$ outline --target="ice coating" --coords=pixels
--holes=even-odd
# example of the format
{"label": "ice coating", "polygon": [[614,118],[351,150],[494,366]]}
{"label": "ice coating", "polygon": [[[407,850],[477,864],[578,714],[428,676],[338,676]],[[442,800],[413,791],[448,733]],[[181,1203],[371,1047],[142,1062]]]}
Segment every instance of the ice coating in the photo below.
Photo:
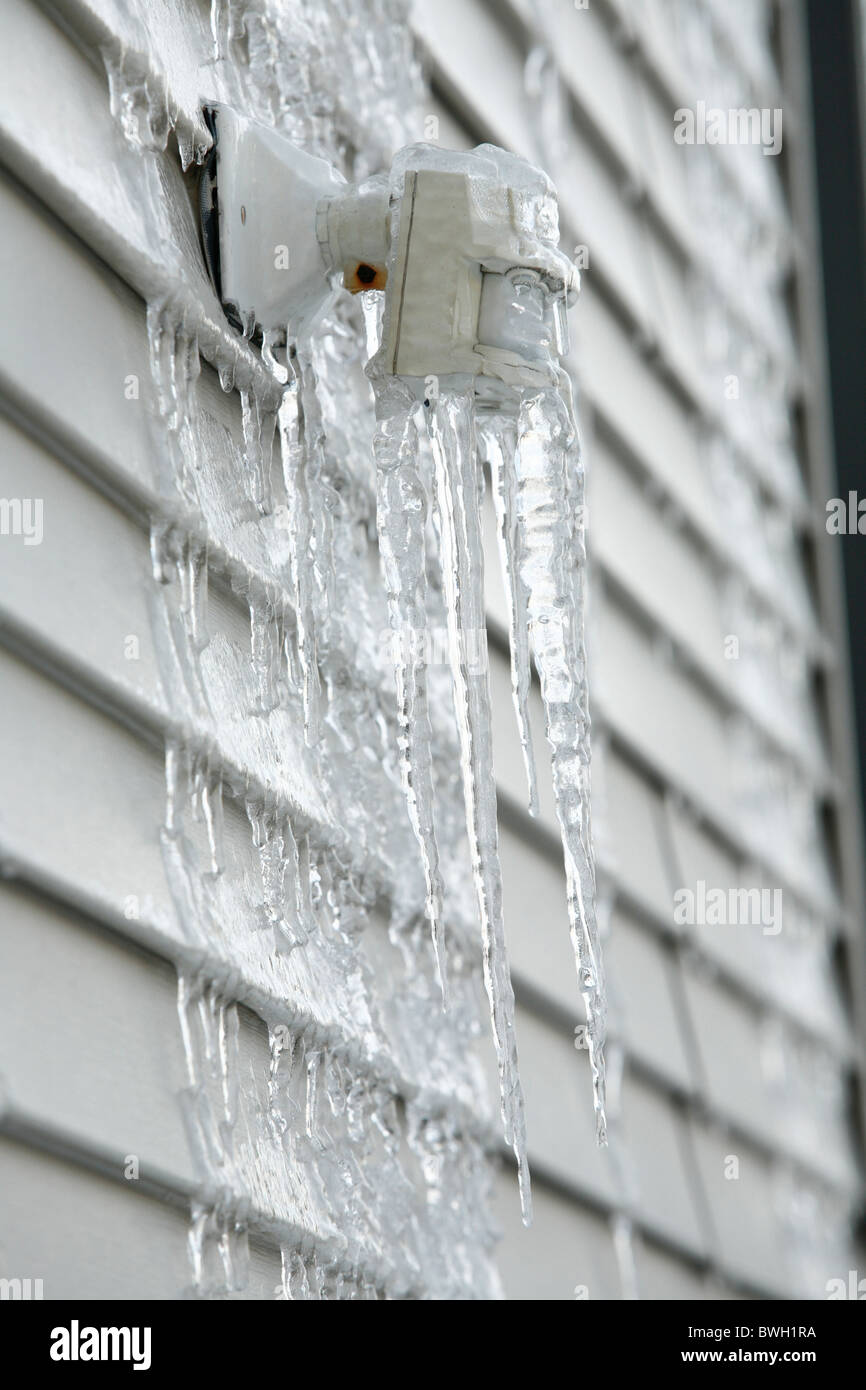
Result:
{"label": "ice coating", "polygon": [[[372,463],[373,405],[364,367],[368,352],[362,304],[345,296],[333,304],[314,334],[284,350],[275,334],[259,350],[228,328],[203,276],[200,249],[173,174],[204,151],[194,128],[202,92],[272,124],[359,179],[389,164],[392,148],[420,134],[418,74],[400,1],[342,5],[340,18],[313,5],[220,4],[210,33],[196,7],[155,4],[145,28],[111,0],[96,0],[120,141],[113,195],[139,243],[134,283],[147,301],[153,435],[143,487],[151,503],[152,627],[164,709],[166,801],[159,838],[172,911],[158,923],[179,974],[179,1032],[188,1075],[181,1098],[196,1178],[189,1225],[190,1294],[223,1298],[254,1282],[246,1252],[252,1240],[279,1253],[276,1298],[492,1298],[501,1293],[491,1257],[494,1234],[486,1212],[494,1134],[482,1067],[475,1056],[481,969],[474,950],[454,778],[444,775],[438,788],[441,876],[451,944],[447,1017],[425,922],[425,882],[401,787],[400,734],[386,662],[389,613],[375,553],[376,479]],[[456,745],[442,711],[431,720],[431,756],[446,769],[456,765]],[[327,97],[357,87],[351,103]],[[359,37],[347,46],[345,24]]]}
{"label": "ice coating", "polygon": [[519,1075],[514,1019],[514,997],[506,953],[488,676],[485,662],[473,661],[466,639],[485,627],[479,484],[474,433],[474,387],[470,382],[462,389],[443,391],[427,408],[433,452],[436,502],[449,639],[449,653],[460,742],[464,794],[474,882],[482,933],[483,968],[498,1065],[501,1107],[506,1140],[512,1147],[517,1161],[524,1223],[532,1221],[523,1099]]}
{"label": "ice coating", "polygon": [[[586,1010],[586,1040],[590,1063],[599,1143],[606,1143],[604,1064],[605,996],[601,949],[595,911],[596,886],[590,812],[591,747],[584,623],[585,601],[584,483],[569,379],[563,371],[557,387],[521,391],[516,416],[497,414],[481,418],[495,494],[499,538],[509,604],[513,695],[533,806],[538,796],[528,720],[529,653],[531,645],[544,705],[554,791],[566,869],[569,922],[580,990]],[[443,552],[443,571],[450,574],[454,557]],[[459,489],[461,499],[475,495],[467,482]]]}
{"label": "ice coating", "polygon": [[[227,328],[202,276],[199,251],[171,172],[202,157],[208,140],[197,119],[201,92],[275,126],[356,180],[389,165],[393,149],[418,137],[418,80],[399,0],[343,5],[339,24],[319,7],[298,3],[289,16],[263,2],[215,4],[210,27],[186,5],[155,4],[146,28],[112,0],[95,0],[115,117],[130,152],[116,191],[141,246],[133,282],[147,300],[154,398],[152,621],[166,712],[166,809],[160,844],[175,917],[167,925],[180,977],[179,1018],[189,1077],[184,1103],[199,1181],[190,1227],[191,1287],[201,1296],[218,1296],[244,1285],[250,1237],[279,1246],[282,1267],[277,1297],[496,1296],[486,1192],[493,1136],[474,1044],[479,1031],[476,998],[482,966],[466,856],[459,753],[471,750],[477,871],[487,914],[484,960],[500,1054],[506,1124],[525,1181],[525,1141],[513,1033],[513,1000],[502,938],[486,701],[465,639],[454,689],[467,683],[460,739],[436,672],[425,697],[411,663],[404,672],[407,714],[403,722],[382,666],[383,638],[413,587],[404,573],[394,600],[374,574],[369,551],[383,489],[370,464],[374,422],[364,363],[377,328],[360,303],[340,298],[309,337],[282,350],[276,337],[258,349]],[[479,478],[473,444],[455,474],[450,450],[474,425],[471,392],[441,397],[430,426],[440,477],[423,483],[440,512],[455,502],[455,478]],[[477,556],[469,551],[460,598],[476,639],[484,626]],[[425,917],[435,920],[439,955],[448,924],[449,1013],[445,1016]],[[444,624],[439,590],[431,591],[428,524],[426,611]],[[422,786],[426,739],[436,773],[436,855],[432,835],[433,773]],[[550,201],[536,177],[520,207],[528,230],[535,198]],[[418,827],[403,801],[410,756]],[[424,571],[415,566],[416,600],[424,601]],[[506,354],[495,360],[503,381],[513,366]],[[321,93],[358,92],[350,103]],[[422,475],[431,444],[421,439]],[[345,23],[360,39],[346,46]]]}
{"label": "ice coating", "polygon": [[307,477],[308,461],[302,371],[295,351],[289,354],[289,364],[293,374],[295,390],[284,395],[280,410],[280,426],[284,480],[290,514],[290,571],[296,619],[297,651],[302,673],[303,689],[304,732],[307,743],[312,744],[318,740],[320,689],[313,610],[315,577],[313,568],[312,525]]}
{"label": "ice coating", "polygon": [[[599,1143],[606,1143],[604,1080],[604,985],[595,907],[595,877],[590,817],[590,727],[583,624],[585,555],[583,478],[569,379],[561,372],[557,384],[515,392],[512,412],[481,415],[479,427],[491,465],[503,562],[509,592],[514,701],[533,797],[535,780],[528,725],[529,654],[531,642],[544,705],[555,796],[566,869],[569,922],[584,1010]],[[432,449],[435,507],[468,833],[482,938],[484,974],[497,1057],[504,1130],[518,1161],[525,1220],[531,1219],[525,1125],[514,1030],[514,998],[506,954],[487,668],[472,637],[486,627],[480,514],[481,478],[476,447],[476,384],[470,379],[428,386],[424,407]],[[408,384],[375,375],[380,425],[377,441],[380,551],[392,601],[392,625],[410,631],[424,619],[426,499],[414,436],[418,405]],[[426,869],[437,862],[423,660],[397,651],[397,688],[405,730],[405,782]],[[425,820],[419,823],[416,786],[423,789]]]}
{"label": "ice coating", "polygon": [[397,688],[401,770],[411,822],[420,849],[426,884],[426,910],[431,929],[443,1002],[447,1006],[447,975],[442,910],[444,895],[434,823],[435,792],[433,770],[432,733],[428,708],[426,661],[423,645],[428,623],[425,538],[430,504],[419,472],[414,396],[396,378],[387,378],[377,393],[377,431],[374,443],[377,468],[377,520],[381,565],[388,595]]}
{"label": "ice coating", "polygon": [[[546,718],[556,805],[564,852],[570,930],[587,1021],[587,1038],[599,1143],[607,1142],[604,1106],[604,985],[595,909],[595,879],[590,817],[590,731],[584,638],[585,567],[583,475],[569,378],[556,359],[566,349],[565,305],[577,275],[559,251],[556,203],[548,178],[518,158],[486,144],[465,155],[415,145],[401,152],[392,169],[390,280],[406,288],[386,299],[382,346],[368,367],[380,407],[403,442],[411,437],[415,399],[423,398],[434,462],[434,494],[466,815],[506,1138],[516,1153],[526,1221],[529,1204],[524,1118],[514,1033],[514,1002],[505,946],[487,670],[473,669],[468,650],[486,626],[480,512],[482,479],[476,451],[479,442],[490,465],[509,615],[513,698],[529,787],[530,809],[537,812],[536,774],[529,729],[530,652],[534,653]],[[464,321],[465,301],[480,290],[477,340],[469,353],[464,330],[451,342],[436,320],[429,349],[451,368],[447,374],[405,378],[398,389],[389,373],[400,363],[424,361],[424,291],[430,288],[417,266],[424,241],[425,202],[419,179],[439,174],[458,210],[454,219],[466,241],[436,264],[442,293],[453,292],[452,324]],[[391,506],[379,512],[380,548],[387,572],[392,571],[395,544],[413,557],[413,585],[423,572],[423,528],[418,528],[413,548],[406,545],[406,521]],[[422,484],[408,446],[403,465],[404,495],[416,496]],[[421,835],[425,864],[436,854],[432,819]],[[405,662],[397,662],[398,691],[406,686]],[[407,785],[412,786],[413,751],[407,752]],[[461,261],[477,261],[475,283]],[[412,213],[401,212],[411,181]],[[381,461],[394,469],[394,444]]]}
{"label": "ice coating", "polygon": [[568,379],[563,371],[559,388],[523,393],[518,416],[514,508],[520,540],[520,572],[527,596],[529,629],[545,710],[557,813],[560,826],[567,881],[569,919],[580,990],[586,1007],[588,1044],[599,1143],[605,1142],[604,1089],[604,984],[595,908],[595,875],[590,816],[590,728],[583,618],[585,604],[584,487]]}
{"label": "ice coating", "polygon": [[498,421],[495,429],[490,422],[480,422],[478,431],[491,472],[491,483],[497,521],[497,536],[508,615],[512,692],[528,787],[528,808],[533,817],[538,814],[537,776],[529,716],[529,694],[531,683],[531,654],[527,616],[527,597],[521,573],[522,537],[516,509],[517,487],[515,475],[516,433],[513,422],[505,418]]}

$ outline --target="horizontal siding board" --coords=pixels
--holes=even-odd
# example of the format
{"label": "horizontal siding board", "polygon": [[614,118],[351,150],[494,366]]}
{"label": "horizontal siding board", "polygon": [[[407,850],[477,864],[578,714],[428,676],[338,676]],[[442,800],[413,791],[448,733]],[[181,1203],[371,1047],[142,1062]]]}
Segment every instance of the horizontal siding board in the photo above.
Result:
{"label": "horizontal siding board", "polygon": [[717,573],[713,564],[683,532],[671,526],[636,482],[605,443],[595,438],[587,466],[587,482],[591,551],[628,590],[637,594],[668,628],[697,652],[705,664],[714,666],[720,684],[725,674],[722,664],[723,638]]}
{"label": "horizontal siding board", "polygon": [[[693,291],[688,275],[690,268],[712,269],[691,245],[692,229],[681,209],[689,207],[682,150],[673,144],[673,110],[662,109],[651,91],[635,96],[644,79],[615,48],[596,15],[562,6],[557,21],[557,39],[567,30],[569,39],[556,47],[558,60],[568,71],[572,91],[585,106],[588,93],[598,84],[594,130],[608,143],[623,138],[622,163],[618,175],[598,157],[597,141],[587,143],[580,123],[569,126],[569,147],[557,172],[562,213],[567,229],[590,247],[590,286],[594,264],[602,270],[606,292],[624,298],[640,339],[662,343],[666,367],[691,394],[697,406],[727,431],[730,417],[720,413],[720,403],[695,368],[699,358],[695,316],[685,311]],[[499,27],[488,5],[460,6],[459,45],[453,42],[456,19],[445,6],[416,14],[416,26],[452,98],[474,124],[481,123],[493,139],[532,157],[537,149],[534,128],[522,82],[523,55]],[[781,475],[766,466],[762,451],[754,447],[751,431],[738,434],[738,445],[763,483],[802,520],[806,501],[799,475],[790,469]],[[636,210],[627,188],[639,188],[664,210],[663,226],[675,226],[674,240],[657,234],[657,222]],[[772,333],[767,346],[772,359],[780,358],[791,370],[792,350],[789,326],[784,337]],[[487,85],[476,55],[496,50],[498,86]],[[683,257],[683,245],[690,246],[691,256]],[[742,302],[741,312],[748,313],[748,301]]]}
{"label": "horizontal siding board", "polygon": [[512,970],[516,980],[544,997],[551,1005],[576,1021],[584,1016],[569,933],[565,874],[552,856],[549,860],[541,856],[536,845],[508,822],[499,827],[505,916]]}
{"label": "horizontal siding board", "polygon": [[[135,737],[6,654],[0,653],[0,696],[3,704],[0,749],[8,784],[19,789],[12,816],[7,808],[0,818],[0,845],[7,864],[84,912],[110,924],[181,964],[206,961],[215,978],[233,975],[238,997],[258,1011],[320,1031],[322,1038],[407,1096],[426,1086],[434,1096],[444,1084],[443,1105],[464,1105],[481,1120],[477,1065],[467,1054],[463,1076],[436,1076],[436,1050],[408,1031],[402,1017],[402,970],[399,953],[382,934],[368,979],[377,981],[377,1029],[372,1025],[364,979],[330,957],[327,942],[315,935],[302,952],[274,955],[267,934],[259,929],[260,873],[246,820],[230,801],[226,804],[223,872],[208,923],[208,940],[189,940],[180,926],[163,863],[159,833],[164,817],[165,790],[162,759]],[[429,1003],[431,1036],[448,1023],[432,999]],[[137,898],[138,918],[127,916],[127,899]],[[376,928],[370,925],[370,942],[377,941]]]}
{"label": "horizontal siding board", "polygon": [[[0,1219],[4,1233],[0,1277],[42,1279],[45,1301],[159,1301],[192,1295],[188,1249],[189,1219],[183,1208],[145,1195],[134,1181],[112,1181],[104,1176],[69,1163],[58,1157],[0,1136]],[[279,1251],[254,1240],[250,1242],[248,1280],[244,1290],[226,1295],[231,1299],[272,1299],[281,1283]],[[42,1219],[34,1222],[33,1212],[38,1211]]]}
{"label": "horizontal siding board", "polygon": [[671,1086],[690,1091],[696,1082],[689,1056],[690,1039],[684,1034],[675,996],[677,964],[655,934],[631,921],[627,913],[615,907],[606,944],[605,959],[609,980],[611,1033],[622,1037],[630,1055],[650,1067]]}
{"label": "horizontal siding board", "polygon": [[74,1135],[116,1160],[120,1177],[125,1154],[138,1155],[144,1174],[166,1182],[180,1191],[190,1190],[195,1177],[177,1097],[185,1078],[176,1008],[176,978],[167,963],[143,956],[58,914],[26,895],[2,890],[3,913],[2,1032],[0,1042],[7,1106],[42,1127]]}
{"label": "horizontal siding board", "polygon": [[[311,1237],[326,1256],[352,1259],[328,1186],[335,1180],[329,1149],[345,1121],[320,1111],[314,1132],[320,1141],[317,1164],[304,1161],[305,1148],[284,1152],[278,1129],[261,1122],[268,1109],[271,1057],[265,1023],[245,1009],[240,1009],[237,1054],[229,1063],[229,1072],[240,1084],[232,1143],[222,1164],[203,1174],[191,1154],[185,1112],[191,1098],[177,1012],[175,975],[168,963],[149,958],[24,894],[5,888],[2,892],[2,951],[4,962],[0,1035],[0,1067],[6,1084],[2,1128],[37,1136],[80,1161],[98,1161],[101,1170],[121,1180],[128,1155],[138,1158],[142,1183],[171,1192],[179,1203],[194,1198],[214,1202],[221,1193],[249,1203],[252,1230],[272,1243]],[[371,1229],[357,1251],[361,1267],[382,1281],[388,1277],[390,1257],[376,1249]],[[420,1166],[405,1146],[401,1155],[404,1173],[421,1200],[424,1185]],[[367,1159],[372,1180],[380,1157],[369,1133]],[[292,1107],[304,1100],[297,1069],[291,1083]],[[427,1210],[435,1227],[435,1207]]]}
{"label": "horizontal siding board", "polygon": [[683,981],[692,1018],[699,1020],[698,1043],[708,1100],[718,1112],[760,1139],[762,1146],[784,1150],[816,1169],[825,1180],[850,1191],[857,1189],[858,1178],[845,1112],[845,1077],[828,1057],[823,1070],[817,1065],[821,1052],[810,1042],[811,1066],[803,1058],[807,1043],[793,1032],[771,1028],[770,1020],[744,1007],[742,1000],[688,970]]}
{"label": "horizontal siding board", "polygon": [[719,1301],[731,1295],[716,1282],[698,1269],[656,1248],[646,1241],[642,1241],[637,1244],[635,1255],[637,1285],[642,1297],[658,1301]]}
{"label": "horizontal siding board", "polygon": [[[596,1147],[589,1093],[590,1081],[585,1052],[576,1051],[569,1036],[550,1027],[523,1007],[517,1010],[517,1036],[527,1112],[530,1162],[536,1174],[536,1185],[553,1185],[576,1201],[581,1199],[610,1210],[621,1204],[623,1194],[609,1150]],[[626,1146],[620,1152],[633,1176],[635,1189],[634,1213],[643,1228],[675,1247],[701,1255],[706,1248],[687,1168],[683,1122],[669,1099],[652,1086],[632,1079],[627,1082],[621,1121],[611,1142]]]}
{"label": "horizontal siding board", "polygon": [[[143,305],[128,289],[91,259],[5,180],[0,183],[0,214],[6,232],[0,259],[4,302],[18,327],[14,353],[3,356],[2,388],[36,420],[54,423],[84,461],[97,461],[116,487],[136,498],[157,492],[147,410],[152,401]],[[125,378],[136,377],[142,389],[138,401],[125,398]]]}
{"label": "horizontal siding board", "polygon": [[[619,172],[624,201],[640,202],[648,211],[647,230],[657,227],[684,268],[693,268],[712,280],[718,278],[712,261],[695,238],[683,160],[689,154],[673,144],[674,112],[682,106],[694,106],[695,97],[693,76],[682,67],[667,19],[661,26],[667,37],[651,46],[646,14],[620,0],[575,11],[563,0],[552,11],[550,46],[577,109],[570,135],[578,138],[587,124],[595,142]],[[716,152],[727,169],[735,198],[745,201],[755,215],[790,239],[790,219],[780,197],[767,198],[764,169],[744,178],[742,161],[722,149]],[[728,306],[772,353],[793,367],[795,357],[789,331],[783,338],[766,337],[764,325],[756,320],[746,292],[737,284],[722,286]],[[531,29],[536,18],[529,0],[509,0],[508,8]],[[690,379],[693,365],[675,339],[670,345],[671,358],[685,377]],[[758,105],[779,105],[763,93]],[[570,41],[561,42],[566,31]],[[621,43],[617,34],[628,37]]]}
{"label": "horizontal siding board", "polygon": [[71,1166],[68,1162],[0,1137],[0,1217],[3,1229],[3,1277],[42,1278],[45,1300],[158,1300],[178,1298],[189,1280],[187,1244],[188,1221],[183,1211],[136,1191],[135,1183],[115,1183],[102,1176]]}
{"label": "horizontal siding board", "polygon": [[506,1299],[529,1301],[572,1301],[577,1294],[591,1301],[621,1298],[620,1277],[609,1226],[603,1218],[571,1202],[558,1193],[536,1184],[533,1194],[533,1225],[528,1230],[522,1226],[516,1201],[516,1182],[504,1173],[497,1182],[494,1214],[502,1232],[498,1262]]}
{"label": "horizontal siding board", "polygon": [[635,1190],[635,1203],[644,1227],[698,1257],[707,1254],[707,1238],[702,1221],[688,1158],[686,1121],[672,1100],[628,1075],[622,1088],[622,1129],[627,1155],[633,1156],[629,1166]]}
{"label": "horizontal siding board", "polygon": [[[722,927],[699,923],[683,929],[686,945],[697,945],[706,958],[719,966],[734,980],[798,1019],[836,1049],[846,1050],[848,1038],[845,1010],[832,974],[826,941],[819,925],[797,915],[783,891],[782,908],[783,932],[771,938],[751,925],[733,924]],[[748,865],[737,862],[713,838],[672,807],[669,812],[675,867],[671,898],[680,887],[696,893],[700,880],[709,889],[773,887]]]}
{"label": "horizontal siding board", "polygon": [[835,923],[839,914],[838,895],[824,847],[816,837],[811,843],[797,844],[793,836],[792,807],[786,805],[784,835],[777,825],[764,821],[746,826],[735,775],[744,778],[751,766],[732,743],[734,731],[719,722],[719,710],[684,677],[638,626],[610,608],[605,629],[605,666],[596,671],[598,705],[605,725],[653,774],[684,796],[720,837],[764,868],[769,879],[798,898],[815,913]]}
{"label": "horizontal siding board", "polygon": [[581,1194],[609,1205],[615,1200],[615,1181],[607,1153],[596,1145],[589,1069],[586,1053],[574,1049],[572,1036],[553,1028],[524,1008],[517,1008],[516,1032],[525,1097],[530,1164],[542,1175],[548,1174],[576,1196]]}
{"label": "horizontal siding board", "polygon": [[[147,599],[151,570],[146,534],[135,520],[82,480],[7,419],[0,417],[0,489],[4,496],[17,496],[25,478],[29,494],[43,501],[44,545],[2,547],[2,614],[44,644],[62,645],[67,661],[85,672],[95,670],[104,682],[116,690],[118,700],[148,711],[164,709]],[[135,637],[137,648],[125,648],[125,638]],[[126,651],[138,650],[137,659],[127,659]]]}
{"label": "horizontal siding board", "polygon": [[590,556],[600,565],[602,576],[613,579],[681,649],[685,660],[731,704],[756,722],[764,738],[793,758],[820,787],[827,782],[827,757],[813,704],[793,699],[774,663],[777,654],[769,655],[753,688],[747,664],[725,658],[730,622],[725,622],[724,570],[688,533],[676,526],[652,497],[649,487],[641,488],[606,442],[598,438],[592,440],[587,467]]}
{"label": "horizontal siding board", "polygon": [[[776,1292],[776,1297],[826,1297],[825,1280],[837,1274],[838,1260],[848,1258],[848,1252],[839,1250],[822,1261],[819,1257],[805,1285],[793,1262],[790,1235],[783,1229],[779,1196],[771,1166],[754,1150],[727,1134],[695,1125],[693,1129],[694,1150],[702,1182],[709,1202],[721,1266],[725,1272],[755,1288]],[[732,1172],[729,1161],[732,1157],[739,1160],[738,1178],[726,1178],[725,1171]]]}
{"label": "horizontal siding board", "polygon": [[664,807],[660,794],[624,760],[612,752],[606,756],[602,767],[604,806],[602,820],[612,841],[611,852],[620,879],[634,900],[665,921],[669,919],[671,900],[669,878],[664,847]]}
{"label": "horizontal siding board", "polygon": [[[179,296],[206,359],[237,363],[266,393],[271,381],[257,357],[229,327],[209,283],[199,245],[193,204],[176,160],[168,156],[142,158],[125,142],[110,111],[106,81],[84,51],[29,0],[10,0],[0,16],[0,34],[10,59],[0,112],[0,161],[141,297]],[[93,11],[70,1],[69,15],[92,23]],[[45,298],[57,312],[64,296],[51,300],[46,286]],[[115,357],[106,355],[101,370],[110,372]],[[182,292],[177,268],[183,264],[185,288]],[[80,325],[88,321],[71,307]],[[63,387],[74,378],[67,370]],[[95,32],[109,37],[98,23]]]}

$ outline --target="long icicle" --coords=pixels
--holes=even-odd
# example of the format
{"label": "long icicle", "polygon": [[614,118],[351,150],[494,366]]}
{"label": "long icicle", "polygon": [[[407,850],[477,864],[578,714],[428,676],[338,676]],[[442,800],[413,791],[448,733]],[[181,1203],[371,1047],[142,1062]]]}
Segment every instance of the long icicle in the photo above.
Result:
{"label": "long icicle", "polygon": [[487,662],[469,659],[469,653],[485,628],[482,540],[478,500],[479,494],[474,432],[474,388],[471,382],[465,390],[443,390],[428,408],[427,418],[434,461],[435,494],[440,534],[442,575],[447,608],[450,660],[459,733],[468,836],[482,932],[484,980],[490,1009],[498,1065],[502,1116],[507,1141],[512,1146],[517,1162],[524,1224],[531,1223],[531,1198],[526,1148],[524,1105],[519,1075],[514,1018],[514,998],[505,943]]}
{"label": "long icicle", "polygon": [[442,909],[443,889],[434,824],[435,792],[433,774],[432,735],[428,704],[425,642],[428,624],[425,537],[429,502],[419,476],[417,427],[414,418],[416,401],[404,384],[391,376],[376,384],[377,428],[374,444],[377,467],[377,524],[380,556],[388,597],[397,688],[400,765],[412,827],[420,849],[426,885],[426,911],[429,918],[443,1004],[447,1008],[447,977]]}
{"label": "long icicle", "polygon": [[291,578],[294,591],[299,659],[302,673],[305,742],[312,747],[318,740],[321,691],[317,657],[314,598],[315,584],[313,538],[307,455],[307,427],[304,404],[302,372],[295,349],[289,349],[288,360],[294,390],[284,393],[279,416],[285,484],[291,511]]}
{"label": "long icicle", "polygon": [[565,859],[570,927],[580,987],[587,1013],[587,1038],[599,1143],[606,1143],[603,1046],[605,1019],[603,974],[595,911],[595,878],[590,819],[590,731],[583,622],[586,557],[583,525],[584,483],[571,398],[570,378],[560,369],[558,386],[523,392],[518,421],[515,506],[520,534],[521,576],[527,595],[530,632],[545,710],[556,804]]}
{"label": "long icicle", "polygon": [[531,683],[530,647],[526,611],[527,599],[520,573],[520,533],[515,509],[516,485],[514,476],[516,441],[513,422],[499,416],[496,429],[487,424],[482,431],[487,459],[491,469],[491,484],[497,520],[497,535],[508,617],[512,692],[528,787],[528,808],[531,815],[538,816],[537,776],[529,715],[529,694]]}

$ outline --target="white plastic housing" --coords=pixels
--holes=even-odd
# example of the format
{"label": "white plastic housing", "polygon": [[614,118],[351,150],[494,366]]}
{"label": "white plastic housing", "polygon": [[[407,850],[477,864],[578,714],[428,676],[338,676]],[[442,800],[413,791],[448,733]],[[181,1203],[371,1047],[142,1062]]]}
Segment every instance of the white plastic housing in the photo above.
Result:
{"label": "white plastic housing", "polygon": [[378,372],[416,378],[469,374],[510,387],[549,381],[556,372],[555,359],[564,349],[564,308],[578,290],[577,270],[558,248],[558,221],[554,190],[545,175],[517,157],[489,145],[464,154],[418,144],[400,152],[390,173],[355,188],[325,161],[306,154],[271,129],[218,105],[205,110],[215,135],[215,154],[202,185],[202,220],[208,263],[227,312],[248,334],[252,329],[300,331],[325,303],[337,273],[350,290],[386,289],[382,344],[373,367]]}
{"label": "white plastic housing", "polygon": [[[558,222],[553,189],[546,176],[523,161],[489,145],[464,154],[418,145],[401,152],[395,167],[395,193],[392,199],[392,248],[380,369],[397,375],[415,377],[461,373],[492,375],[511,384],[533,384],[550,373],[551,358],[562,349],[554,305],[572,301],[578,286],[577,270],[557,248]],[[522,280],[538,288],[548,307],[539,316],[537,295],[528,303],[522,293]]]}
{"label": "white plastic housing", "polygon": [[269,128],[238,115],[231,107],[213,107],[216,133],[216,177],[219,235],[219,288],[223,304],[232,307],[243,324],[253,321],[264,330],[298,324],[312,316],[329,294],[329,263],[317,236],[317,210],[322,201],[348,189],[349,185],[328,162],[305,153]]}

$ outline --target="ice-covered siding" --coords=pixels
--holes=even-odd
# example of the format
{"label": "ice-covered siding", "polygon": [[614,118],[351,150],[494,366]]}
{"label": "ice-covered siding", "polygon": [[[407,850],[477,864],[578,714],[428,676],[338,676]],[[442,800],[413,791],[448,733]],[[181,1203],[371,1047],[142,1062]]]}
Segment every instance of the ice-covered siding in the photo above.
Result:
{"label": "ice-covered siding", "polygon": [[[388,623],[373,539],[372,417],[361,306],[347,299],[300,363],[300,408],[273,429],[274,381],[225,324],[205,281],[182,154],[195,153],[199,95],[231,99],[357,177],[385,166],[400,143],[427,137],[458,148],[486,138],[546,163],[559,184],[566,245],[589,247],[574,357],[589,464],[600,888],[609,934],[614,1087],[610,1156],[596,1150],[586,1054],[572,1047],[578,1006],[552,793],[542,774],[540,819],[529,820],[511,703],[491,521],[489,557],[493,699],[506,904],[534,1185],[535,1225],[525,1232],[509,1166],[498,1177],[499,1270],[510,1297],[821,1292],[854,1265],[845,1225],[863,1175],[852,1119],[858,1045],[842,997],[857,884],[834,873],[812,829],[810,806],[845,815],[850,769],[832,760],[813,687],[834,682],[828,597],[812,592],[796,544],[815,524],[807,490],[819,464],[774,433],[781,391],[801,392],[805,346],[785,315],[785,284],[750,284],[743,271],[759,229],[781,257],[801,245],[773,163],[755,151],[713,151],[709,176],[671,141],[673,109],[715,96],[701,57],[758,105],[784,105],[787,143],[797,150],[800,91],[778,100],[774,59],[760,25],[731,29],[720,6],[451,2],[419,6],[410,25],[398,3],[220,5],[64,0],[52,8],[10,0],[0,17],[6,63],[0,110],[4,328],[0,358],[0,496],[43,499],[43,544],[2,537],[2,1004],[1,1273],[44,1278],[46,1293],[175,1297],[187,1288],[252,1295],[494,1296],[499,1290],[485,1208],[496,1113],[484,1083],[477,939],[465,867],[451,708],[434,705],[457,999],[443,1019],[425,925],[419,859],[400,795],[393,696],[380,639]],[[325,719],[320,745],[306,747],[291,534],[299,467],[315,501],[316,609]],[[673,894],[698,882],[783,890],[785,930],[676,925]],[[733,267],[712,240],[714,169],[743,244]],[[434,82],[426,95],[411,53],[416,38]]]}
{"label": "ice-covered siding", "polygon": [[[282,1281],[286,1294],[489,1296],[497,1291],[484,1215],[491,1114],[482,1071],[474,1056],[481,957],[462,906],[464,868],[450,906],[453,1010],[443,1016],[419,905],[424,889],[400,783],[385,604],[374,545],[373,417],[361,303],[346,296],[316,341],[298,350],[297,387],[277,422],[278,382],[227,325],[205,280],[184,158],[195,150],[200,89],[280,125],[357,177],[388,162],[393,148],[422,133],[412,120],[420,85],[402,8],[233,7],[212,16],[228,58],[214,65],[207,7],[175,5],[70,7],[57,17],[24,3],[4,8],[4,48],[12,57],[3,99],[6,350],[3,361],[5,491],[39,499],[47,526],[40,546],[4,547],[4,734],[10,738],[3,837],[12,998],[4,1011],[6,1128],[99,1166],[131,1195],[157,1189],[192,1204],[189,1270],[163,1292],[245,1290],[248,1240],[268,1242],[272,1290]],[[321,736],[304,740],[305,651],[315,640]],[[87,930],[79,941],[70,912],[152,954],[151,968]],[[43,1053],[29,1035],[42,1017],[65,1041]],[[454,737],[443,713],[437,758],[453,767]],[[304,535],[296,515],[301,490],[308,496],[312,529]],[[457,782],[443,776],[444,807],[459,806]]]}

